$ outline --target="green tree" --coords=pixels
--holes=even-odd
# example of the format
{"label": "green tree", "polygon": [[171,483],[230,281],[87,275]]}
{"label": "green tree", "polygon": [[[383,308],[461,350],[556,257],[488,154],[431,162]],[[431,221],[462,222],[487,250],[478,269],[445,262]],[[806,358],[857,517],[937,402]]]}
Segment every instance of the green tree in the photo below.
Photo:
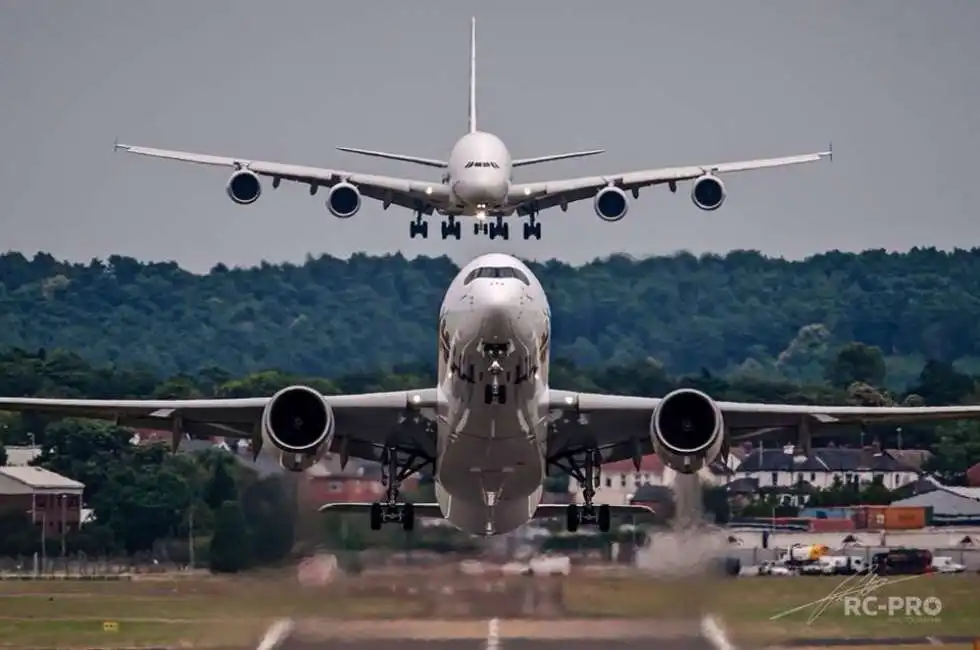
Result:
{"label": "green tree", "polygon": [[205,487],[204,500],[211,509],[215,511],[225,502],[236,501],[238,497],[237,487],[227,462],[215,462],[213,467],[211,475]]}
{"label": "green tree", "polygon": [[247,568],[250,561],[249,537],[244,517],[240,506],[237,502],[229,501],[221,505],[216,513],[214,532],[211,540],[209,552],[210,570],[217,573],[236,573]]}
{"label": "green tree", "polygon": [[826,372],[826,378],[833,385],[840,387],[845,387],[857,382],[877,386],[881,386],[886,373],[885,361],[881,350],[877,347],[858,342],[852,342],[844,345],[829,365]]}

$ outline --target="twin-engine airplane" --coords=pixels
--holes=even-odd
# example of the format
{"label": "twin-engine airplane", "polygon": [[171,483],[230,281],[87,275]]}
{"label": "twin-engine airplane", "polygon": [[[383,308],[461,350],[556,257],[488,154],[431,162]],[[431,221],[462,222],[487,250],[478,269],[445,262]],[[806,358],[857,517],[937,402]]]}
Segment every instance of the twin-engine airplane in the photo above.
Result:
{"label": "twin-engine airplane", "polygon": [[[270,397],[237,399],[119,400],[0,398],[0,411],[33,411],[52,415],[109,419],[126,426],[172,431],[175,447],[185,433],[198,437],[219,436],[252,440],[253,450],[278,452],[283,468],[302,472],[329,451],[345,463],[351,457],[383,462],[386,491],[384,500],[371,504],[333,504],[322,509],[367,512],[374,530],[386,522],[397,522],[410,531],[417,516],[444,517],[461,530],[478,535],[504,534],[535,518],[565,514],[570,532],[587,523],[608,531],[613,514],[649,512],[643,507],[594,505],[601,464],[631,458],[638,468],[644,454],[656,453],[666,465],[681,473],[693,473],[718,458],[725,459],[732,440],[795,430],[808,446],[811,429],[851,424],[980,418],[980,406],[926,407],[875,407],[778,405],[715,401],[703,392],[681,388],[662,398],[573,392],[549,388],[550,308],[542,286],[525,263],[505,254],[480,256],[462,269],[449,286],[438,318],[438,385],[429,388],[357,395],[323,395],[306,386],[288,386]],[[569,505],[541,504],[544,478],[555,472],[567,472],[583,486],[584,503]],[[401,501],[398,488],[405,476],[429,468],[435,477],[436,503],[411,504]]]}
{"label": "twin-engine airplane", "polygon": [[516,183],[513,176],[514,169],[546,162],[597,155],[604,150],[591,150],[528,158],[514,159],[501,139],[490,133],[477,130],[475,84],[475,17],[471,25],[469,97],[469,131],[457,141],[447,160],[443,160],[338,146],[341,151],[443,169],[440,182],[375,175],[332,169],[118,144],[114,148],[132,153],[233,169],[225,191],[236,204],[253,204],[263,192],[260,177],[271,178],[274,189],[284,180],[307,184],[311,195],[321,187],[328,189],[326,207],[336,218],[347,219],[358,213],[364,196],[382,202],[384,210],[393,204],[413,210],[417,214],[410,225],[410,236],[428,237],[428,223],[424,218],[436,213],[445,216],[441,226],[442,239],[461,237],[461,217],[475,217],[473,233],[509,239],[509,226],[504,217],[514,215],[528,217],[523,226],[523,239],[541,238],[541,225],[537,220],[538,212],[559,205],[564,212],[571,203],[592,198],[596,215],[606,222],[620,221],[629,208],[628,192],[636,199],[641,188],[665,184],[675,193],[679,181],[693,181],[690,198],[698,208],[708,211],[719,209],[727,196],[720,174],[800,164],[832,157],[832,149],[823,152],[768,159],[631,171],[569,179]]}

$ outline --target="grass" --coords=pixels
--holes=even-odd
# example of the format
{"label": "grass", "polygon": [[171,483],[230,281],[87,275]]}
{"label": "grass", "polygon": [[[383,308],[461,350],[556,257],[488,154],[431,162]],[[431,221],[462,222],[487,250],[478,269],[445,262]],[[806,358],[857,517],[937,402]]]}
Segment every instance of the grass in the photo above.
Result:
{"label": "grass", "polygon": [[594,580],[573,586],[565,585],[564,604],[569,615],[601,617],[660,618],[690,617],[702,611],[709,611],[721,617],[736,640],[774,640],[790,638],[849,637],[922,637],[936,635],[980,635],[980,577],[973,575],[931,575],[885,585],[866,595],[876,595],[883,604],[891,596],[926,598],[932,596],[939,598],[944,607],[937,617],[905,617],[903,612],[890,617],[886,612],[871,616],[846,615],[843,603],[839,600],[829,603],[823,612],[806,605],[829,597],[836,589],[857,588],[858,579],[837,577],[749,578],[708,581],[654,581],[647,579]]}
{"label": "grass", "polygon": [[[444,581],[430,574],[410,577],[380,576],[370,580],[352,579],[317,588],[301,588],[291,579],[243,577],[111,582],[0,582],[0,648],[97,647],[152,645],[248,646],[273,619],[281,617],[344,619],[431,618],[430,599],[423,593],[408,594],[404,587],[441,585]],[[693,619],[706,610],[719,615],[735,640],[777,642],[787,638],[980,635],[980,576],[927,576],[885,586],[874,592],[885,602],[889,596],[939,597],[944,607],[936,620],[908,619],[898,616],[846,616],[840,602],[831,604],[823,613],[811,619],[814,609],[800,606],[828,597],[845,578],[817,577],[670,581],[633,578],[602,578],[574,577],[560,580],[566,615],[576,618]],[[118,622],[118,631],[103,631],[103,621]],[[390,589],[397,584],[404,588],[399,594]]]}

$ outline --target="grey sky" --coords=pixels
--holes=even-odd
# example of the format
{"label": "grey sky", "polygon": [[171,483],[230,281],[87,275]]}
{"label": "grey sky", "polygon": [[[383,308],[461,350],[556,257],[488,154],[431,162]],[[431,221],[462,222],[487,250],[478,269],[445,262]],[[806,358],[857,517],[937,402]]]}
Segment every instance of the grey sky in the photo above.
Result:
{"label": "grey sky", "polygon": [[[575,0],[362,2],[223,0],[203,2],[0,0],[0,224],[5,248],[80,260],[117,253],[153,260],[173,259],[194,271],[205,271],[217,261],[238,265],[303,259],[304,254],[401,251],[409,255],[450,253],[457,259],[492,250],[580,262],[619,250],[639,255],[686,249],[696,252],[752,248],[796,258],[822,250],[980,245],[980,188],[974,162],[980,148],[979,3],[969,0],[926,2],[883,0],[799,2],[710,0],[600,3]],[[442,158],[466,127],[468,16],[478,16],[478,111],[481,128],[498,133],[518,157],[604,146],[608,153],[594,158],[540,166],[519,177],[530,179],[811,152],[834,142],[835,162],[729,176],[729,201],[714,214],[693,207],[686,188],[646,190],[620,224],[600,223],[589,202],[543,214],[543,240],[492,242],[464,228],[462,241],[408,239],[409,211],[367,204],[354,219],[338,221],[302,186],[285,184],[250,207],[235,206],[224,193],[226,171],[111,152],[114,136],[127,143],[437,179],[436,170],[335,152],[336,144]]]}

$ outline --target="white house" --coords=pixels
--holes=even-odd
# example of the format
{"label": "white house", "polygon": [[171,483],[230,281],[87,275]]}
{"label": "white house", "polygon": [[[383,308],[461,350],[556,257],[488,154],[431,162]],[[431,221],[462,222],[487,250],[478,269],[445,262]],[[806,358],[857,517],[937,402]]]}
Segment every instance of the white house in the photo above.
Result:
{"label": "white house", "polygon": [[[677,473],[664,465],[655,453],[643,456],[639,470],[634,467],[632,460],[629,459],[601,465],[600,484],[596,491],[594,504],[625,505],[629,503],[632,496],[642,486],[672,486]],[[738,466],[738,459],[731,454],[727,466],[719,461],[704,469],[699,473],[703,483],[714,485],[724,485],[732,473],[733,468]],[[570,481],[570,490],[574,492],[574,502],[583,503],[582,486],[576,481]]]}
{"label": "white house", "polygon": [[[768,449],[757,449],[746,455],[731,477],[741,486],[752,486],[756,489],[777,488],[790,489],[802,484],[819,489],[831,488],[837,479],[844,483],[869,483],[880,477],[885,488],[895,489],[917,481],[920,475],[919,467],[914,464],[913,455],[908,452],[892,452],[875,448],[854,449],[839,447],[814,448],[809,456],[797,452],[791,444],[782,448]],[[921,462],[923,455],[917,452],[918,461]]]}

